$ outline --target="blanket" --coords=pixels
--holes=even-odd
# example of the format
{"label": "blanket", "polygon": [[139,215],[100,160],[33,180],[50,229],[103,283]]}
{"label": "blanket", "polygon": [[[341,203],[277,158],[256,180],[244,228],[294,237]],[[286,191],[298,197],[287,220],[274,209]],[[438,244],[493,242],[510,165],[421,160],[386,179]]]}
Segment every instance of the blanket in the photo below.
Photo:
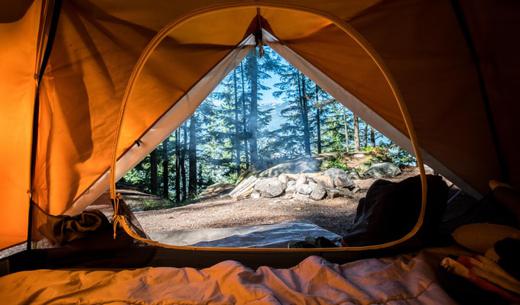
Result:
{"label": "blanket", "polygon": [[317,256],[309,257],[296,266],[288,269],[277,269],[263,266],[254,271],[235,261],[225,261],[205,269],[158,267],[153,267],[130,270],[37,270],[20,272],[0,277],[0,300],[5,304],[157,304],[312,304],[454,304],[453,300],[445,293],[435,279],[435,272],[426,262],[425,258],[421,254],[413,257],[407,256],[378,259],[365,259],[341,265],[331,263]]}

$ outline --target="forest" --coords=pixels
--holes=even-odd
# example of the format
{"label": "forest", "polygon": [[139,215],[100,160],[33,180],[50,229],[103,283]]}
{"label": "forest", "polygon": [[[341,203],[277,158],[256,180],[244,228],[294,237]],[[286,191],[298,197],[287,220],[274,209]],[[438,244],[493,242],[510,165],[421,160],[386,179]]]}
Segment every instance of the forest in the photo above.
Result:
{"label": "forest", "polygon": [[[164,198],[174,206],[196,200],[199,193],[210,185],[221,182],[234,183],[246,173],[262,170],[282,162],[305,156],[313,156],[328,152],[352,153],[376,149],[394,163],[401,166],[415,163],[413,157],[350,111],[270,48],[264,46],[262,50],[254,48],[244,59],[201,104],[194,114],[180,126],[140,163],[119,181],[118,186],[129,187]],[[338,160],[336,167],[344,167]]]}

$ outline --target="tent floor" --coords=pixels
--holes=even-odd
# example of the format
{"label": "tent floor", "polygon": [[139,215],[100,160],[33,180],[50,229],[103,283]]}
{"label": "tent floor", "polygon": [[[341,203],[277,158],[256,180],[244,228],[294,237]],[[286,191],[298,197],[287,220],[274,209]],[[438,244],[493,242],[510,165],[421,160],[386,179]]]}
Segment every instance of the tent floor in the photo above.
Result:
{"label": "tent floor", "polygon": [[182,267],[205,268],[225,260],[234,260],[254,269],[263,265],[279,268],[286,268],[294,266],[306,258],[313,255],[320,256],[333,263],[344,263],[362,258],[392,255],[404,251],[403,247],[396,249],[389,249],[373,251],[354,252],[346,251],[324,252],[318,249],[304,252],[292,251],[274,251],[266,252],[261,249],[257,251],[244,251],[238,248],[234,251],[223,251],[218,249],[201,251],[195,250],[170,249],[151,246],[134,246],[117,249],[102,250],[98,249],[94,250],[62,248],[39,249],[27,250],[20,252],[0,260],[0,276],[10,273],[28,270],[41,269],[57,269],[82,268],[105,269],[137,268],[149,266],[156,267]]}

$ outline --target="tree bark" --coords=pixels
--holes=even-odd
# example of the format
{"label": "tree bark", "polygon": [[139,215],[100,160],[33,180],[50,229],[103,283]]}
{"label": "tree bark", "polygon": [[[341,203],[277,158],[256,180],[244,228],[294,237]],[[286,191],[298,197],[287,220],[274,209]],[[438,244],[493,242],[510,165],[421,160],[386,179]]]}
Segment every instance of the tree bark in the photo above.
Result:
{"label": "tree bark", "polygon": [[245,96],[246,98],[245,87],[245,82],[244,67],[243,62],[240,63],[241,79],[241,89],[242,93],[241,97],[242,109],[242,128],[243,126],[242,135],[244,152],[245,160],[245,164],[246,168],[249,168],[250,164],[249,155],[248,140],[247,133],[247,112],[246,103]]}
{"label": "tree bark", "polygon": [[186,162],[187,140],[187,131],[186,124],[183,124],[182,127],[183,136],[183,140],[180,159],[180,166],[182,183],[181,194],[181,201],[185,201],[187,198],[187,188],[186,165],[185,167]]}
{"label": "tree bark", "polygon": [[303,142],[304,146],[305,154],[309,156],[311,155],[310,142],[310,134],[308,116],[308,106],[307,102],[305,78],[304,75],[297,71],[298,75],[299,95],[300,106],[300,110],[302,121],[304,137]]}
{"label": "tree bark", "polygon": [[180,184],[180,138],[180,131],[178,128],[175,132],[175,157],[176,155],[175,162],[175,200],[177,203],[180,202],[181,187]]}
{"label": "tree bark", "polygon": [[189,166],[189,177],[188,194],[189,198],[194,198],[197,194],[197,157],[196,153],[197,147],[197,140],[196,133],[197,119],[195,115],[193,115],[190,120],[189,137],[189,148],[188,152]]}
{"label": "tree bark", "polygon": [[359,128],[359,119],[357,115],[355,113],[354,115],[354,146],[355,152],[359,152],[360,150],[360,145]]}
{"label": "tree bark", "polygon": [[345,150],[348,154],[349,152],[349,141],[350,143],[348,125],[347,115],[344,111],[343,117],[344,123],[344,128],[345,146]]}
{"label": "tree bark", "polygon": [[151,194],[157,195],[158,193],[158,163],[157,152],[158,151],[154,150],[150,153],[150,190]]}
{"label": "tree bark", "polygon": [[375,139],[375,132],[373,128],[370,128],[370,136],[371,146],[374,147],[376,146]]}
{"label": "tree bark", "polygon": [[368,147],[368,138],[369,140],[368,131],[368,125],[365,121],[364,123],[364,147]]}
{"label": "tree bark", "polygon": [[163,171],[162,176],[163,184],[163,188],[162,195],[163,193],[163,198],[168,199],[169,199],[169,158],[168,149],[169,137],[168,137],[163,141],[162,146],[162,159],[163,159],[162,163]]}
{"label": "tree bark", "polygon": [[256,49],[255,47],[250,55],[249,62],[249,68],[251,87],[250,111],[249,116],[248,126],[249,140],[249,146],[250,152],[251,164],[254,169],[258,168],[259,164],[257,141],[258,108],[258,65],[256,53]]}
{"label": "tree bark", "polygon": [[[318,106],[316,109],[316,122],[317,142],[317,153],[321,155],[322,150],[321,137],[321,107]],[[319,98],[319,88],[315,83],[315,101],[317,105]]]}
{"label": "tree bark", "polygon": [[240,130],[239,122],[240,102],[238,98],[238,90],[237,81],[236,68],[233,72],[233,82],[234,88],[233,86],[234,96],[234,121],[235,133],[234,137],[235,155],[235,162],[237,178],[240,174],[241,170],[241,163]]}

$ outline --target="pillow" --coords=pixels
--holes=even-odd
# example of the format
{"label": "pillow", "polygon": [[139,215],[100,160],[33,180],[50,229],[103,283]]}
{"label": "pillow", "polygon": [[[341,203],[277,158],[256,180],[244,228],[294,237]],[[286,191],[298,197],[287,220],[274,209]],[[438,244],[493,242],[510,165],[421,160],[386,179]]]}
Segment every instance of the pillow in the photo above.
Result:
{"label": "pillow", "polygon": [[475,223],[461,226],[455,230],[452,234],[453,237],[457,243],[473,251],[483,254],[490,248],[492,248],[496,242],[507,238],[520,239],[520,230],[508,226],[485,223]]}

